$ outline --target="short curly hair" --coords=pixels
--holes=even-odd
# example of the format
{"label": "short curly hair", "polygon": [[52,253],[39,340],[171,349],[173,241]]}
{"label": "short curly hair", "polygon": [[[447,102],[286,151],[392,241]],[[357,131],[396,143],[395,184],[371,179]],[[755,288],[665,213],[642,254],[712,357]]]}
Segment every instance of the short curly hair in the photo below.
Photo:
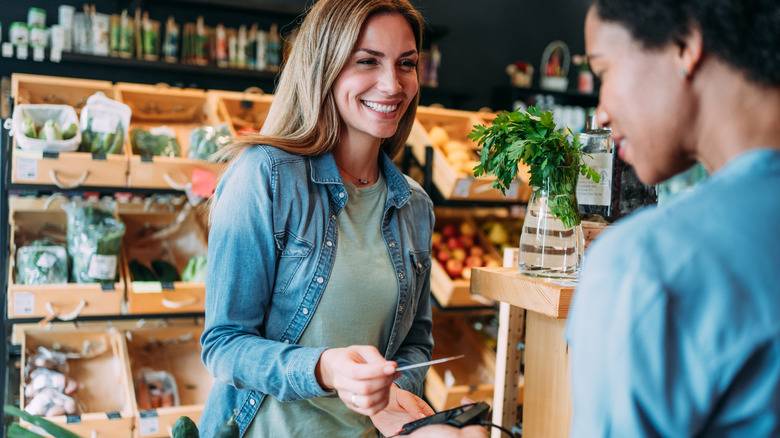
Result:
{"label": "short curly hair", "polygon": [[619,23],[627,28],[633,37],[648,49],[658,48],[666,44],[680,41],[693,28],[701,28],[704,50],[744,73],[749,80],[768,86],[780,86],[780,0],[595,0],[596,11],[601,20]]}

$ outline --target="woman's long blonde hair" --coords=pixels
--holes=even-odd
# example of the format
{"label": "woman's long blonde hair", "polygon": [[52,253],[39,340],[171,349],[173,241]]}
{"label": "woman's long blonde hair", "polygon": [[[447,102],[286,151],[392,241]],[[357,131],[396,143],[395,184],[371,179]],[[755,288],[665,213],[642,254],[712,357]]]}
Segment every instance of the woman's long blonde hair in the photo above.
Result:
{"label": "woman's long blonde hair", "polygon": [[[269,113],[259,133],[238,137],[234,143],[224,148],[216,155],[215,159],[239,159],[241,150],[253,145],[268,144],[298,155],[315,156],[330,152],[339,141],[340,118],[332,91],[334,82],[349,58],[364,23],[371,17],[378,14],[393,13],[401,14],[410,24],[415,38],[418,54],[421,49],[423,20],[418,11],[406,0],[319,0],[308,12],[301,26],[295,31],[289,55],[285,62]],[[419,99],[419,90],[399,122],[398,129],[393,136],[382,141],[382,149],[393,158],[403,147],[412,127]]]}

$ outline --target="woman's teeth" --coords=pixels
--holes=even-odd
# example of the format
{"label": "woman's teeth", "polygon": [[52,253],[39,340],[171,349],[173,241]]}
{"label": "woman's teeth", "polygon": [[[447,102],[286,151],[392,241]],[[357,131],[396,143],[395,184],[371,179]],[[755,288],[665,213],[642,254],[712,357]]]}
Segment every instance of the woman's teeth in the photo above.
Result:
{"label": "woman's teeth", "polygon": [[383,113],[389,113],[394,111],[397,109],[397,105],[387,105],[379,104],[374,102],[366,101],[362,101],[364,105],[375,111]]}

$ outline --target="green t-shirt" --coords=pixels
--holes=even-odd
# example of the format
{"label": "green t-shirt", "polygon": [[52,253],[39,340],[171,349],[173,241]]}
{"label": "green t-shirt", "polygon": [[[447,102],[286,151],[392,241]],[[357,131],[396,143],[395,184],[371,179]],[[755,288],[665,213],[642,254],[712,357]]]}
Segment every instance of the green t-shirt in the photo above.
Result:
{"label": "green t-shirt", "polygon": [[[332,273],[314,314],[299,341],[299,345],[313,347],[325,346],[335,348],[353,345],[375,345],[380,352],[385,352],[396,312],[398,296],[398,285],[388,251],[381,234],[381,225],[387,194],[385,178],[380,174],[379,182],[367,188],[358,188],[348,182],[343,182],[348,194],[348,202],[338,217],[338,244]],[[272,396],[266,396],[245,437],[295,438],[305,436],[340,437],[377,437],[378,433],[369,419],[351,410],[335,395],[281,403]]]}

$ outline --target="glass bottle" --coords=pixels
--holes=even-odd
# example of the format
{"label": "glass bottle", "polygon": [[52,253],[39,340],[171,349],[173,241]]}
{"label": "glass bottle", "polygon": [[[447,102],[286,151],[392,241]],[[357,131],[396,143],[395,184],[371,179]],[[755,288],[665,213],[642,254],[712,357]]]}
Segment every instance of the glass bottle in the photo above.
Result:
{"label": "glass bottle", "polygon": [[577,186],[577,197],[580,208],[580,212],[586,215],[595,215],[610,221],[617,214],[619,197],[615,194],[619,193],[621,178],[622,163],[617,156],[615,147],[611,137],[611,130],[598,127],[595,115],[590,115],[587,121],[585,130],[579,137],[581,145],[580,149],[588,155],[583,157],[583,161],[591,167],[601,176],[598,183],[580,175]]}

